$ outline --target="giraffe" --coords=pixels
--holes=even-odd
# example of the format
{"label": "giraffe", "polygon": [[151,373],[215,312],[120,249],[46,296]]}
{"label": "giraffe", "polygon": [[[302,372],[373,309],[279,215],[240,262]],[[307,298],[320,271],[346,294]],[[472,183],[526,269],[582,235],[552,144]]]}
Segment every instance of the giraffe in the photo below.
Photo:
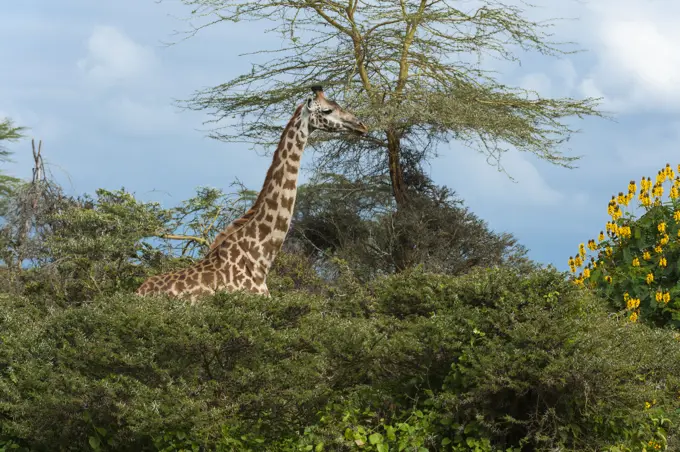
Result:
{"label": "giraffe", "polygon": [[368,132],[368,128],[354,116],[326,97],[321,86],[312,86],[312,94],[305,102],[298,106],[283,132],[269,168],[262,188],[252,207],[240,218],[234,221],[218,234],[205,257],[188,268],[150,277],[135,291],[139,295],[167,294],[171,296],[189,300],[193,305],[201,295],[224,291],[232,292],[242,290],[270,297],[266,281],[269,270],[284,241],[290,226],[297,192],[297,183],[301,157],[309,136],[315,129],[330,132],[350,132],[362,135]]}

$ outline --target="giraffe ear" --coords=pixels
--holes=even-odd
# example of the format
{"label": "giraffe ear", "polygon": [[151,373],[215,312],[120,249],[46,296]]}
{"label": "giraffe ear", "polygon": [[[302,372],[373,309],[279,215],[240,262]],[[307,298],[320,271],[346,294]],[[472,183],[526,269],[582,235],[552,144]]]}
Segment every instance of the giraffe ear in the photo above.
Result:
{"label": "giraffe ear", "polygon": [[313,100],[311,97],[307,99],[306,105],[307,109],[311,109]]}

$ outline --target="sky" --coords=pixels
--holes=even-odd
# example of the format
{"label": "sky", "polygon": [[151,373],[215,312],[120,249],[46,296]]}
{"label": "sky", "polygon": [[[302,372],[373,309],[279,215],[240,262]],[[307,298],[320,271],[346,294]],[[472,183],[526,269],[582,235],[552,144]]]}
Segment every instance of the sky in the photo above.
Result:
{"label": "sky", "polygon": [[[177,0],[117,0],[111,3],[88,0],[24,0],[3,5],[0,28],[0,114],[30,128],[27,136],[43,140],[43,154],[48,167],[69,194],[93,193],[97,188],[130,190],[142,201],[158,201],[168,208],[191,196],[199,185],[217,187],[229,192],[235,178],[256,191],[260,188],[271,159],[243,144],[223,143],[207,138],[207,113],[179,109],[174,100],[188,99],[197,90],[219,84],[250,70],[251,56],[238,56],[250,51],[281,46],[280,37],[263,33],[264,25],[246,23],[214,25],[185,41],[175,32],[188,30],[189,8]],[[606,206],[612,195],[627,190],[628,180],[653,175],[668,162],[675,167],[680,161],[680,2],[668,0],[534,0],[539,7],[529,12],[534,19],[565,18],[552,29],[556,41],[574,41],[586,52],[554,58],[522,54],[522,64],[493,62],[503,83],[530,89],[549,97],[603,97],[601,108],[612,114],[612,120],[593,118],[570,122],[582,131],[561,149],[582,157],[576,170],[553,166],[530,154],[510,150],[500,162],[512,179],[487,162],[484,156],[453,142],[442,145],[428,169],[435,182],[453,189],[466,205],[495,231],[512,233],[537,261],[565,270],[568,257],[576,252],[579,243],[595,237],[607,221]],[[15,162],[0,169],[18,177],[31,177],[30,139],[9,146]],[[312,153],[305,154],[302,165],[311,163]]]}

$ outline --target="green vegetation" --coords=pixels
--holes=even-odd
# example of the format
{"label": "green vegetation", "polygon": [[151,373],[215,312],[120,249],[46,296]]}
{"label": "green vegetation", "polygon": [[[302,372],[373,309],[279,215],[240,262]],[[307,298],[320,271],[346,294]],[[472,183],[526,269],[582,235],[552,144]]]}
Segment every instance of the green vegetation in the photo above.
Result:
{"label": "green vegetation", "polygon": [[291,292],[271,300],[239,294],[211,296],[198,308],[168,299],[142,299],[121,293],[77,306],[36,305],[20,297],[3,296],[0,321],[0,410],[3,441],[30,450],[336,450],[476,450],[480,451],[537,450],[642,450],[651,440],[666,448],[666,439],[676,442],[680,383],[680,346],[671,332],[623,321],[609,315],[598,300],[582,292],[555,270],[541,270],[524,275],[508,268],[478,270],[459,278],[412,271],[378,280],[364,291],[345,291],[342,296],[322,297]]}
{"label": "green vegetation", "polygon": [[[614,309],[625,311],[632,322],[643,320],[658,325],[680,326],[680,178],[668,164],[657,173],[654,185],[649,177],[642,177],[639,194],[635,181],[630,181],[626,195],[622,191],[609,202],[608,212],[612,219],[606,224],[606,238],[603,230],[597,239],[588,240],[587,249],[598,253],[587,261],[586,245],[582,243],[576,256],[569,259],[570,270],[575,274],[579,267],[584,268],[574,279],[575,283],[595,289]],[[638,203],[645,212],[637,218],[633,208],[637,192]],[[663,201],[665,184],[668,189],[668,201]],[[677,168],[680,174],[680,164]]]}
{"label": "green vegetation", "polygon": [[[501,84],[468,56],[492,55],[513,61],[510,45],[555,56],[565,52],[542,31],[545,24],[526,20],[521,9],[489,0],[467,13],[440,1],[379,2],[182,0],[194,9],[195,31],[222,21],[271,20],[290,43],[277,58],[215,88],[197,93],[187,106],[241,119],[237,133],[215,132],[216,138],[266,145],[281,133],[277,122],[313,83],[324,83],[330,94],[371,124],[371,135],[333,139],[321,133],[312,140],[322,154],[312,181],[300,189],[292,230],[267,279],[273,298],[237,293],[208,296],[195,306],[168,298],[141,298],[132,293],[146,277],[187,265],[203,255],[217,233],[246,210],[256,194],[241,187],[233,194],[202,186],[189,200],[170,208],[138,200],[126,190],[97,190],[93,196],[70,197],[45,174],[38,145],[33,181],[24,184],[0,174],[0,451],[238,451],[633,452],[680,449],[680,342],[674,328],[679,326],[680,178],[675,178],[668,205],[661,202],[664,182],[675,177],[670,165],[660,172],[655,186],[645,178],[639,199],[648,211],[639,220],[622,212],[636,194],[634,183],[609,204],[612,223],[588,248],[601,253],[575,278],[532,262],[511,234],[494,232],[446,187],[437,186],[422,169],[439,143],[455,139],[480,150],[497,163],[508,145],[567,168],[575,161],[557,148],[575,132],[566,122],[569,117],[600,116],[595,99],[549,99]],[[0,142],[20,138],[21,130],[8,121],[0,123]],[[586,245],[569,262],[573,272],[585,264]],[[10,154],[0,147],[0,163]]]}
{"label": "green vegetation", "polygon": [[[34,263],[28,267],[5,266],[0,293],[0,450],[180,451],[185,450],[256,451],[610,451],[673,450],[679,446],[680,345],[673,330],[629,321],[628,317],[615,314],[599,296],[570,282],[565,274],[522,260],[497,260],[482,247],[478,248],[489,260],[448,275],[417,266],[402,272],[360,273],[375,261],[355,250],[371,242],[350,232],[378,226],[385,211],[370,214],[360,196],[352,197],[332,219],[339,235],[323,234],[330,244],[322,254],[305,248],[304,235],[293,233],[269,276],[273,299],[243,294],[218,294],[193,307],[174,299],[141,298],[130,294],[146,276],[190,263],[210,237],[215,211],[237,216],[243,192],[227,195],[203,188],[175,209],[137,201],[129,192],[99,190],[94,197],[69,198],[57,191],[41,193],[48,208],[37,208],[27,240],[16,242],[17,218],[8,214],[0,234],[8,257],[22,255]],[[301,192],[300,231],[312,231],[332,208],[323,196],[312,196],[321,187],[312,184]],[[482,222],[461,222],[475,238],[494,237]],[[423,247],[448,262],[436,241],[422,241]],[[452,241],[450,253],[461,245]]]}
{"label": "green vegetation", "polygon": [[[20,140],[23,136],[25,128],[16,126],[12,120],[8,118],[0,118],[0,164],[10,161],[11,152],[2,145],[8,142],[14,142]],[[8,200],[11,195],[17,188],[20,183],[19,179],[3,173],[1,166],[0,169],[0,215],[3,215],[7,209]]]}

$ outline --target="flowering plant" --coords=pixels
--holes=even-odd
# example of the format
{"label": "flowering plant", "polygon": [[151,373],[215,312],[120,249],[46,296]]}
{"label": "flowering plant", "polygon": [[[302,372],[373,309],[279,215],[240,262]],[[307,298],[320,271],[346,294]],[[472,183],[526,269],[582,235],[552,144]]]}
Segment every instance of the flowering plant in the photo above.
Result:
{"label": "flowering plant", "polygon": [[[676,177],[674,171],[668,163],[657,175],[653,184],[650,177],[641,179],[639,193],[635,181],[629,182],[627,195],[622,192],[612,198],[608,205],[608,213],[611,219],[596,240],[591,238],[586,244],[581,243],[577,254],[570,257],[568,262],[574,283],[597,291],[615,307],[625,311],[631,321],[647,320],[657,324],[680,326],[680,177]],[[639,218],[635,218],[633,205],[636,198],[644,212]],[[667,187],[668,201],[662,200]],[[680,164],[676,167],[680,175]]]}

